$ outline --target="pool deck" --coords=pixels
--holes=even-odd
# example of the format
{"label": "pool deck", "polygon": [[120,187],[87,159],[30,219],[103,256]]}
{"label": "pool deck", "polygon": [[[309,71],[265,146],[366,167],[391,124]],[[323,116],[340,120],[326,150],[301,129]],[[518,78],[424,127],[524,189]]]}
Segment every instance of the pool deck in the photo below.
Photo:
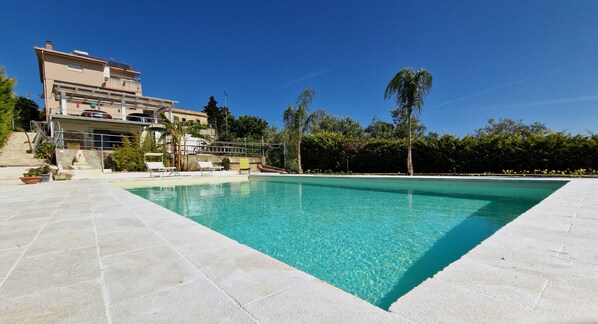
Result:
{"label": "pool deck", "polygon": [[[35,322],[119,323],[124,322],[249,322],[349,322],[393,323],[464,322],[569,322],[598,320],[598,179],[574,179],[542,202],[513,221],[461,258],[401,298],[385,311],[324,282],[111,184],[106,179],[87,179],[25,186],[8,183],[0,184],[0,323]],[[190,177],[185,181],[200,182],[243,181],[247,176]],[[153,181],[168,187],[170,178]]]}

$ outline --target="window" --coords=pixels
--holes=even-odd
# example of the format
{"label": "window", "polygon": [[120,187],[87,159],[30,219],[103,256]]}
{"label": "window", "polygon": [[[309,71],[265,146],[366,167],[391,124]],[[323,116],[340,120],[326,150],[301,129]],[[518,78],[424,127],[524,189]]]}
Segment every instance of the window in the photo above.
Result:
{"label": "window", "polygon": [[68,70],[79,72],[83,72],[83,67],[81,65],[77,64],[68,64],[67,67]]}
{"label": "window", "polygon": [[182,120],[184,123],[186,120],[186,118],[183,117]]}

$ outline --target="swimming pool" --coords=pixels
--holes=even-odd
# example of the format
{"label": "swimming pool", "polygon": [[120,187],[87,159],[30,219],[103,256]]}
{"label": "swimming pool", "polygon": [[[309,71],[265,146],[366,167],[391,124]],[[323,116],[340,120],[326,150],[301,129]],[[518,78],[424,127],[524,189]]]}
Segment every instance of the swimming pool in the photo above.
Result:
{"label": "swimming pool", "polygon": [[326,281],[379,307],[386,309],[401,296],[457,259],[503,226],[562,186],[564,181],[511,181],[471,180],[337,177],[253,176],[246,182],[132,189],[128,190],[240,242]]}

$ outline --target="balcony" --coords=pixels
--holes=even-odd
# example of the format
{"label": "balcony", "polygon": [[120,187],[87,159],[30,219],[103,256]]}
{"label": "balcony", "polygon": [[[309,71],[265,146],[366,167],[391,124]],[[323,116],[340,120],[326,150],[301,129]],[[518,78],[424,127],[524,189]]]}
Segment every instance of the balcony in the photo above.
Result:
{"label": "balcony", "polygon": [[103,88],[111,90],[123,91],[136,94],[141,96],[142,90],[141,82],[133,79],[116,76],[111,76],[108,80],[103,83]]}

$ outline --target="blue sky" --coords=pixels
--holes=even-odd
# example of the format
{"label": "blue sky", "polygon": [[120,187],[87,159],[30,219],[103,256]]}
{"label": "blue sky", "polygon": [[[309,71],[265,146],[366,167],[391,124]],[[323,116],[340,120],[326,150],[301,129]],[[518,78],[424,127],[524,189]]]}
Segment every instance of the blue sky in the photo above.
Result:
{"label": "blue sky", "polygon": [[69,52],[75,49],[87,51],[92,55],[127,62],[141,73],[144,95],[178,100],[180,107],[201,110],[212,94],[222,105],[224,89],[229,93],[227,104],[236,116],[250,114],[264,118],[279,127],[283,110],[296,99],[303,88],[312,87],[316,93],[312,109],[322,108],[335,115],[353,117],[365,126],[375,117],[388,121],[395,101],[383,99],[384,88],[395,73],[403,67],[426,68],[434,75],[434,85],[427,98],[421,119],[431,131],[463,135],[485,125],[487,119],[505,117],[543,123],[556,130],[565,130],[573,133],[598,132],[598,1],[324,1],[149,1],[143,4],[136,1],[0,1],[0,64],[18,83],[16,90],[19,95],[42,93],[33,46],[43,46],[46,40],[53,40],[55,49]]}

